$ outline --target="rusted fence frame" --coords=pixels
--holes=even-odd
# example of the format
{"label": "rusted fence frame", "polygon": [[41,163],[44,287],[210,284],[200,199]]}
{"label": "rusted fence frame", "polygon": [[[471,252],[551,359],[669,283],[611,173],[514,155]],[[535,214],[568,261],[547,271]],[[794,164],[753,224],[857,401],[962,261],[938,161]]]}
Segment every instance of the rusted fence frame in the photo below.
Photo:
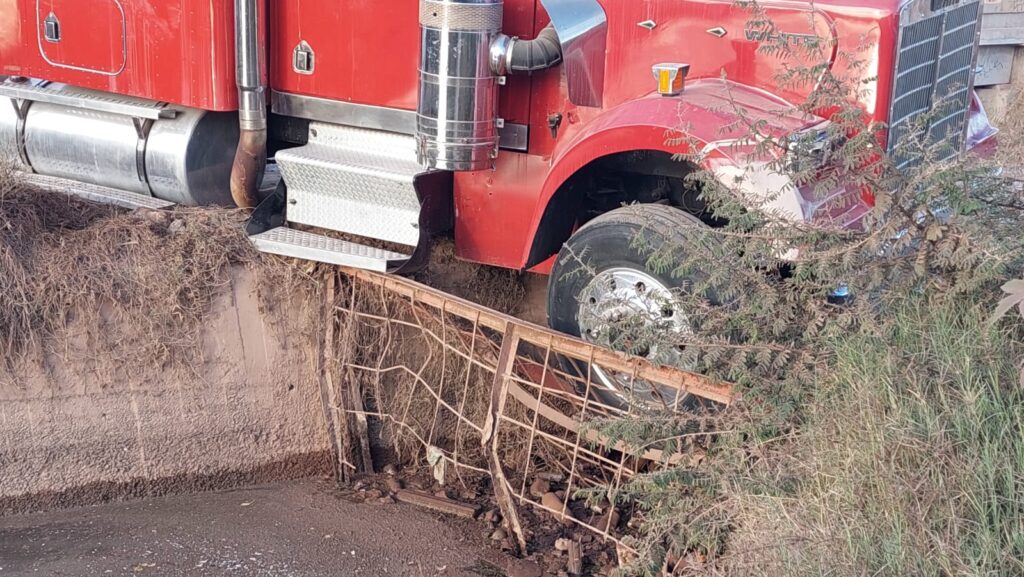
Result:
{"label": "rusted fence frame", "polygon": [[450,295],[403,277],[386,275],[358,269],[344,269],[353,278],[380,286],[395,294],[411,299],[415,303],[426,305],[440,311],[467,319],[498,332],[504,332],[508,326],[516,326],[519,339],[542,348],[550,347],[553,352],[582,360],[590,359],[597,364],[608,369],[636,375],[636,378],[653,381],[677,388],[682,392],[696,395],[708,400],[725,405],[732,404],[734,397],[731,385],[719,383],[700,375],[672,368],[655,366],[644,359],[605,349],[538,325],[492,310],[458,297]]}
{"label": "rusted fence frame", "polygon": [[[349,309],[337,308],[348,314],[381,323],[390,332],[392,325],[412,329],[441,347],[440,360],[428,355],[417,371],[401,363],[383,368],[384,350],[375,367],[348,362],[349,370],[376,372],[377,381],[384,372],[402,370],[412,377],[415,390],[423,387],[433,400],[433,417],[425,436],[407,423],[408,405],[403,416],[357,410],[360,420],[372,415],[406,428],[424,448],[432,445],[434,431],[442,411],[456,421],[454,448],[442,455],[458,474],[460,468],[489,474],[497,503],[520,549],[527,545],[518,507],[525,505],[544,510],[591,531],[622,548],[629,549],[613,534],[610,520],[601,527],[565,514],[575,491],[585,485],[592,486],[596,481],[584,478],[580,466],[603,471],[614,492],[637,471],[638,459],[669,466],[697,464],[698,460],[688,460],[681,454],[666,455],[656,447],[628,447],[619,442],[614,444],[583,425],[588,418],[625,416],[631,409],[608,406],[594,399],[592,393],[594,365],[679,390],[676,401],[687,393],[727,406],[734,401],[732,387],[701,376],[672,368],[656,367],[643,359],[607,350],[439,291],[404,278],[346,269],[354,284],[361,283],[377,288],[382,296],[397,296],[410,307],[412,321],[386,309],[383,315],[357,310],[354,289]],[[559,464],[568,479],[560,512],[531,497],[527,489],[535,447],[543,442],[547,448],[557,447],[572,459],[566,471],[564,462]],[[457,355],[467,365],[458,407],[444,400],[446,383],[427,383],[422,374],[430,362],[441,362],[442,381],[449,354]],[[524,430],[528,435],[521,477],[514,485],[499,453],[503,427]],[[492,377],[485,422],[482,427],[464,416],[465,403],[474,369]],[[486,463],[471,464],[459,458],[459,435],[464,426],[479,434]],[[588,367],[584,379],[566,373],[551,361],[559,355],[580,360]],[[568,402],[577,409],[570,416],[545,401],[545,397]],[[529,417],[522,419],[510,416],[510,402],[525,406]],[[434,321],[442,323],[439,331],[432,330],[422,314],[432,308]],[[543,355],[542,363],[520,349],[525,344]],[[449,324],[449,316],[464,320],[471,328]],[[452,330],[466,352],[448,342]],[[566,387],[548,387],[549,378],[570,385]],[[489,329],[494,337],[481,338],[481,328]],[[539,376],[526,370],[532,365],[540,370]],[[582,381],[583,391],[572,385],[572,380]],[[549,432],[553,424],[560,432]],[[540,426],[542,418],[549,431]]]}

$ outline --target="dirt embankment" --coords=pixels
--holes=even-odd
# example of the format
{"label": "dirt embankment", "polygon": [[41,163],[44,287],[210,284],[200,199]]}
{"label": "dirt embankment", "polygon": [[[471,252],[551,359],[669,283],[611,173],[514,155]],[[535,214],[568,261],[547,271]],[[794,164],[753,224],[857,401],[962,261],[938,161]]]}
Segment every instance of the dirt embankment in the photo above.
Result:
{"label": "dirt embankment", "polygon": [[274,479],[307,476],[329,470],[329,454],[318,390],[302,336],[288,340],[266,325],[255,295],[253,272],[233,269],[228,289],[215,300],[202,335],[204,358],[192,379],[183,380],[177,370],[165,371],[158,366],[117,367],[115,363],[80,356],[81,350],[65,356],[50,352],[42,364],[29,357],[14,368],[19,380],[0,387],[0,434],[3,457],[0,461],[0,513],[43,509],[129,497],[216,488]]}
{"label": "dirt embankment", "polygon": [[[126,211],[80,202],[64,196],[25,189],[11,173],[0,170],[0,515],[124,498],[225,487],[332,471],[330,431],[325,421],[323,377],[331,356],[324,353],[324,284],[332,268],[256,253],[242,231],[246,215],[238,211],[182,208],[169,211]],[[521,274],[458,262],[451,240],[439,240],[430,266],[418,276],[428,284],[506,312],[522,314],[528,303]]]}
{"label": "dirt embankment", "polygon": [[330,454],[318,386],[315,311],[316,283],[286,281],[298,273],[280,263],[268,263],[257,257],[242,234],[237,213],[184,210],[163,213],[118,211],[24,189],[8,176],[0,178],[0,406],[0,514],[156,494],[214,488],[329,472]]}

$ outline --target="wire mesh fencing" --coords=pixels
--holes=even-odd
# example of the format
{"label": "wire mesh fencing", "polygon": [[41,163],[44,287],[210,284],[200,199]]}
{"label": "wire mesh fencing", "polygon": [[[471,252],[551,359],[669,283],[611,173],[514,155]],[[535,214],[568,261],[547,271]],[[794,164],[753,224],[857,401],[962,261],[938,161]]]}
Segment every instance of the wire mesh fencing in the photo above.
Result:
{"label": "wire mesh fencing", "polygon": [[471,485],[486,477],[507,525],[521,549],[526,550],[528,536],[520,513],[527,508],[548,513],[565,524],[574,524],[627,549],[613,506],[598,516],[578,497],[581,490],[602,486],[611,498],[632,477],[664,467],[698,466],[710,433],[695,421],[692,435],[678,436],[640,448],[606,438],[593,423],[643,417],[646,411],[674,411],[682,418],[698,420],[710,407],[720,411],[734,401],[731,387],[685,371],[653,365],[642,359],[607,350],[404,279],[353,270],[328,286],[328,347],[324,360],[323,398],[337,446],[341,476],[373,471],[373,446],[386,447],[400,462],[425,464],[439,483]]}

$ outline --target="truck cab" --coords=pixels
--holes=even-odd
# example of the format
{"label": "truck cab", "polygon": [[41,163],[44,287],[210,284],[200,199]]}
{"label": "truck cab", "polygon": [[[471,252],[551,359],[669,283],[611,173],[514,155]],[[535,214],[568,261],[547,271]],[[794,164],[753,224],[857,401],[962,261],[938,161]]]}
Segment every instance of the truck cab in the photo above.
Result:
{"label": "truck cab", "polygon": [[[0,0],[0,112],[0,152],[30,178],[52,185],[55,179],[91,186],[93,194],[140,203],[222,204],[256,208],[250,230],[254,244],[264,251],[389,272],[407,273],[427,262],[431,237],[452,233],[459,258],[493,266],[550,273],[549,315],[555,328],[585,337],[580,302],[604,298],[597,285],[618,279],[626,298],[639,298],[636,287],[671,292],[679,281],[656,275],[627,244],[639,217],[618,206],[647,205],[666,242],[689,227],[706,225],[681,183],[690,170],[704,168],[727,174],[745,161],[728,150],[739,108],[777,135],[814,130],[828,119],[792,113],[813,86],[780,87],[776,77],[785,57],[758,50],[766,41],[819,44],[833,73],[867,83],[857,103],[869,121],[888,124],[891,148],[905,127],[945,95],[953,105],[932,129],[951,138],[960,152],[969,123],[981,0],[829,0],[811,3],[768,0],[757,7],[770,26],[751,25],[751,10],[726,0],[248,0]],[[594,273],[582,282],[564,282],[573,255],[564,248],[576,237],[577,250],[594,248]],[[795,220],[815,219],[814,204],[792,186],[772,203]],[[281,184],[271,193],[259,185],[268,159],[280,168]],[[697,168],[674,159],[697,146],[709,165]],[[856,202],[845,219],[852,224],[871,207]],[[846,70],[852,51],[867,65],[863,70]],[[347,233],[344,240],[316,229]]]}

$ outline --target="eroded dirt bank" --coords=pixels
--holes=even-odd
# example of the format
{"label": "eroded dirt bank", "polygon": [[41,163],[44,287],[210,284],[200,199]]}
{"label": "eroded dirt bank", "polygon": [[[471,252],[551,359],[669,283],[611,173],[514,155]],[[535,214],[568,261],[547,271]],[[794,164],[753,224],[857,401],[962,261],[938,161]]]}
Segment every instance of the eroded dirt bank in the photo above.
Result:
{"label": "eroded dirt bank", "polygon": [[[337,574],[460,575],[478,574],[541,575],[541,563],[506,557],[508,537],[496,537],[501,518],[490,503],[478,504],[477,520],[452,520],[395,502],[393,473],[380,488],[363,478],[348,492],[337,489],[333,444],[340,442],[326,416],[338,412],[330,384],[339,380],[334,339],[368,347],[340,321],[335,269],[256,253],[242,231],[246,215],[240,211],[178,208],[166,211],[124,211],[82,203],[63,196],[27,190],[0,169],[0,574],[206,574],[333,575]],[[505,311],[520,312],[525,301],[521,275],[458,263],[450,242],[441,242],[423,280]],[[428,484],[413,487],[437,498],[444,488]],[[398,469],[384,454],[376,470]],[[405,462],[413,473],[420,462]]]}
{"label": "eroded dirt bank", "polygon": [[63,356],[49,351],[42,363],[31,357],[20,360],[10,373],[17,377],[0,389],[0,513],[21,512],[121,498],[214,488],[284,478],[308,476],[329,471],[329,448],[309,340],[311,329],[296,316],[276,315],[273,324],[261,308],[254,271],[235,267],[228,276],[229,283],[213,301],[201,334],[201,361],[190,376],[158,365],[123,367],[113,358],[85,357],[82,349]]}
{"label": "eroded dirt bank", "polygon": [[280,259],[264,259],[255,252],[243,233],[244,212],[224,210],[125,211],[81,202],[63,195],[28,189],[11,173],[0,168],[0,515],[127,498],[199,490],[330,472],[330,450],[319,386],[319,292],[312,274]]}

